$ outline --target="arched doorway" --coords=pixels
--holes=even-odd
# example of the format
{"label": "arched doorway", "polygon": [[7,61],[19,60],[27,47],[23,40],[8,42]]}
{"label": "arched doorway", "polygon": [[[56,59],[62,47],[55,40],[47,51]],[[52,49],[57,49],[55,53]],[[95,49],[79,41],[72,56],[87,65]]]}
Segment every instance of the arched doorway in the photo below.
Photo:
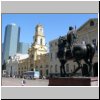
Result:
{"label": "arched doorway", "polygon": [[35,70],[38,71],[38,66],[36,66]]}
{"label": "arched doorway", "polygon": [[40,77],[44,76],[43,75],[43,73],[41,69],[40,71]]}
{"label": "arched doorway", "polygon": [[32,67],[31,70],[32,71],[33,71]]}
{"label": "arched doorway", "polygon": [[48,68],[46,71],[46,76],[48,76]]}
{"label": "arched doorway", "polygon": [[97,62],[95,63],[94,63],[93,67],[93,71],[94,77],[98,76],[98,62]]}
{"label": "arched doorway", "polygon": [[85,64],[83,64],[82,71],[82,76],[88,76],[88,66]]}
{"label": "arched doorway", "polygon": [[12,76],[12,67],[11,65],[10,76],[11,78]]}

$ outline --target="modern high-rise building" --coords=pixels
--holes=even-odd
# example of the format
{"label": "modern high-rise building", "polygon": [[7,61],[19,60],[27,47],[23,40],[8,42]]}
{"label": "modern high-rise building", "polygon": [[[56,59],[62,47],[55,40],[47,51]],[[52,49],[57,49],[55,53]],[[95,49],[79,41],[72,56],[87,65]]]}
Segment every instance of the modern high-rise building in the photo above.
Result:
{"label": "modern high-rise building", "polygon": [[3,56],[3,63],[5,60],[6,62],[9,57],[10,56],[14,56],[17,52],[18,45],[20,37],[20,27],[19,27],[15,24],[10,24],[6,26],[5,31],[4,43]]}
{"label": "modern high-rise building", "polygon": [[24,54],[28,54],[28,50],[30,47],[29,43],[27,43],[19,42],[18,47],[18,53]]}
{"label": "modern high-rise building", "polygon": [[2,43],[2,48],[1,46],[2,50],[1,52],[2,54],[2,65],[3,63],[3,53],[4,43]]}

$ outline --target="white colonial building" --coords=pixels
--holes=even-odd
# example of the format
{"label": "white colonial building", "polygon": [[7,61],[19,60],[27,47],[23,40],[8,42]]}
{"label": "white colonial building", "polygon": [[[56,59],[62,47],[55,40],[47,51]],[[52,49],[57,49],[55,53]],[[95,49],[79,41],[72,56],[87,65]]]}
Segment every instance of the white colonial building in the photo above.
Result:
{"label": "white colonial building", "polygon": [[27,54],[16,54],[15,56],[9,57],[9,60],[7,60],[6,68],[6,72],[7,76],[12,76],[10,77],[17,76],[18,76],[18,65],[20,60],[28,58],[30,56]]}

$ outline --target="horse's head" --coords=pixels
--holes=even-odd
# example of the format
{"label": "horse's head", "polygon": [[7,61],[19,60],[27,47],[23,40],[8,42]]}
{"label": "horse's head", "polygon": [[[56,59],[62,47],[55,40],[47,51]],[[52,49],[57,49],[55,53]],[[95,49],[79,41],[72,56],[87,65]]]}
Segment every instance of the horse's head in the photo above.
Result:
{"label": "horse's head", "polygon": [[57,56],[59,59],[60,60],[65,60],[65,51],[66,45],[66,41],[65,37],[61,37],[61,35],[58,40],[58,49]]}

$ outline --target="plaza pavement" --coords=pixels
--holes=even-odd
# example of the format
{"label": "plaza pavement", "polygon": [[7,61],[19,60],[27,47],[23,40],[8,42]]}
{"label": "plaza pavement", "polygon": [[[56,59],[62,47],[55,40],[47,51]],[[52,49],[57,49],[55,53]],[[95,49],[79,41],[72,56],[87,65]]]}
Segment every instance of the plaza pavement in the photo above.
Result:
{"label": "plaza pavement", "polygon": [[[1,86],[22,86],[22,78],[8,78],[2,77],[1,82]],[[34,80],[26,79],[25,78],[26,82],[25,86],[48,86],[49,82],[49,80],[45,79],[36,79]],[[98,86],[97,76],[96,78],[92,78],[91,85],[92,86]],[[95,82],[95,80],[96,80],[96,81]]]}
{"label": "plaza pavement", "polygon": [[[2,84],[2,86],[22,86],[22,78],[7,78],[3,77],[1,82]],[[25,79],[26,83],[25,86],[48,86],[49,80],[45,79],[37,79],[33,80]]]}

